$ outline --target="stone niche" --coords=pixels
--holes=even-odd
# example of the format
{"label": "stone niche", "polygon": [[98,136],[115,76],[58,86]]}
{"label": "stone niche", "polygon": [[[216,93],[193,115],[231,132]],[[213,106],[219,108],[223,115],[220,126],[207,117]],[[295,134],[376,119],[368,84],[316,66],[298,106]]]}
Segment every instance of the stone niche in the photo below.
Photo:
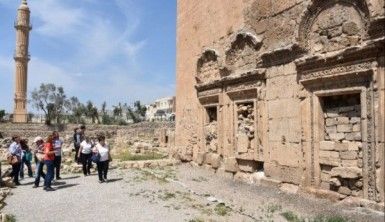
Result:
{"label": "stone niche", "polygon": [[206,115],[205,119],[206,118],[204,126],[204,132],[206,149],[208,152],[212,152],[216,153],[218,150],[218,120],[217,116],[218,116],[217,106],[208,106],[210,107],[205,107]]}
{"label": "stone niche", "polygon": [[362,137],[361,128],[361,109],[360,94],[355,94],[333,95],[320,98],[324,120],[324,137],[320,144],[319,158],[321,174],[321,188],[338,192],[344,195],[349,195],[363,197],[363,177],[362,179],[363,165]]}
{"label": "stone niche", "polygon": [[258,55],[257,51],[261,48],[262,43],[261,39],[249,33],[240,33],[236,35],[236,36],[230,47],[226,53],[226,67],[230,72],[232,74],[237,74],[247,71],[255,69]]}
{"label": "stone niche", "polygon": [[361,44],[367,37],[367,23],[368,11],[364,4],[359,0],[344,1],[344,0],[339,1],[331,0],[315,0],[304,19],[301,25],[303,29],[300,34],[300,38],[304,47],[308,49],[313,53],[324,53],[343,49],[347,47],[355,46]]}
{"label": "stone niche", "polygon": [[196,78],[198,83],[205,83],[214,81],[219,79],[220,77],[220,64],[219,57],[216,51],[209,49],[211,50],[205,50],[202,54],[197,63],[197,73]]}

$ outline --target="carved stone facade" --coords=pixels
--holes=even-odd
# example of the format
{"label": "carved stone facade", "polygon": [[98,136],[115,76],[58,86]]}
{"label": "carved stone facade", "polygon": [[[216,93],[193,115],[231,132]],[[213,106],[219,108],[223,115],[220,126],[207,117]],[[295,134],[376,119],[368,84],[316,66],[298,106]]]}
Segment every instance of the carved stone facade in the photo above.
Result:
{"label": "carved stone facade", "polygon": [[265,173],[265,179],[298,185],[305,190],[310,189],[336,196],[340,199],[351,197],[366,199],[383,204],[384,198],[385,76],[385,25],[384,0],[307,0],[299,1],[235,0],[185,1],[179,0],[178,6],[177,94],[176,153],[180,159],[210,166],[218,171],[224,171],[235,175],[248,173],[252,178],[255,172]]}

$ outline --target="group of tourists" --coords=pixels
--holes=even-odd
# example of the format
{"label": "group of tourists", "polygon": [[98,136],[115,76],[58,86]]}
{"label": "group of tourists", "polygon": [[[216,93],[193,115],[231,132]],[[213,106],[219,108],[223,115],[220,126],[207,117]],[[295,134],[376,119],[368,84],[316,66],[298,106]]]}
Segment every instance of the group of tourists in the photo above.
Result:
{"label": "group of tourists", "polygon": [[[56,190],[50,186],[56,175],[56,180],[61,180],[60,173],[62,158],[62,154],[63,140],[61,140],[58,132],[55,131],[44,140],[40,135],[34,139],[33,144],[34,148],[29,148],[27,139],[23,139],[18,135],[13,136],[11,145],[9,146],[7,160],[10,165],[12,165],[12,171],[11,176],[15,185],[20,185],[19,178],[24,179],[24,164],[27,168],[29,178],[30,177],[34,177],[31,164],[34,159],[36,165],[35,172],[35,179],[33,188],[39,188],[40,178],[44,178],[44,190],[48,191],[52,191]],[[91,173],[92,163],[95,162],[97,166],[99,183],[107,182],[107,176],[109,165],[111,159],[108,145],[107,144],[103,135],[99,135],[96,141],[85,135],[86,126],[82,125],[74,130],[74,149],[75,153],[74,158],[75,162],[82,165],[84,176],[89,176]]]}

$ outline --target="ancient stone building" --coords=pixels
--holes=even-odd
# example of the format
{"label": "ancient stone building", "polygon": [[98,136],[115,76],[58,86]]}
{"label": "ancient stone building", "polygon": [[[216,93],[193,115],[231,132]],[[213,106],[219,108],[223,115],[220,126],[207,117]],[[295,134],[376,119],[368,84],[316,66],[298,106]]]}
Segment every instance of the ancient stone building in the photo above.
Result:
{"label": "ancient stone building", "polygon": [[30,59],[28,50],[29,46],[29,33],[32,28],[30,24],[30,11],[26,0],[23,0],[19,8],[18,9],[17,18],[15,22],[16,36],[16,48],[14,57],[15,61],[15,90],[14,107],[13,122],[18,123],[26,123],[28,119],[27,108],[27,97],[28,63]]}
{"label": "ancient stone building", "polygon": [[179,158],[234,174],[236,178],[240,175],[252,175],[256,172],[263,172],[267,179],[297,185],[302,189],[334,195],[341,199],[351,196],[384,203],[384,192],[385,80],[384,66],[385,60],[385,23],[384,0],[203,0],[178,0],[177,72],[176,151]]}

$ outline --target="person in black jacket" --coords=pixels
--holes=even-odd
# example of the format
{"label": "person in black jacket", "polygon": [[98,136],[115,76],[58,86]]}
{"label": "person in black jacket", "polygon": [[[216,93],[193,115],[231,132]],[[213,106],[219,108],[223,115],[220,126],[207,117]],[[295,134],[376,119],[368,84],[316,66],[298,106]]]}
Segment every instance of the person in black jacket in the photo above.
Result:
{"label": "person in black jacket", "polygon": [[74,129],[73,142],[74,140],[74,150],[72,151],[75,151],[75,155],[74,160],[76,162],[78,162],[78,154],[80,146],[81,140],[80,142],[81,137],[80,139],[80,134],[79,134],[80,132],[78,127]]}

